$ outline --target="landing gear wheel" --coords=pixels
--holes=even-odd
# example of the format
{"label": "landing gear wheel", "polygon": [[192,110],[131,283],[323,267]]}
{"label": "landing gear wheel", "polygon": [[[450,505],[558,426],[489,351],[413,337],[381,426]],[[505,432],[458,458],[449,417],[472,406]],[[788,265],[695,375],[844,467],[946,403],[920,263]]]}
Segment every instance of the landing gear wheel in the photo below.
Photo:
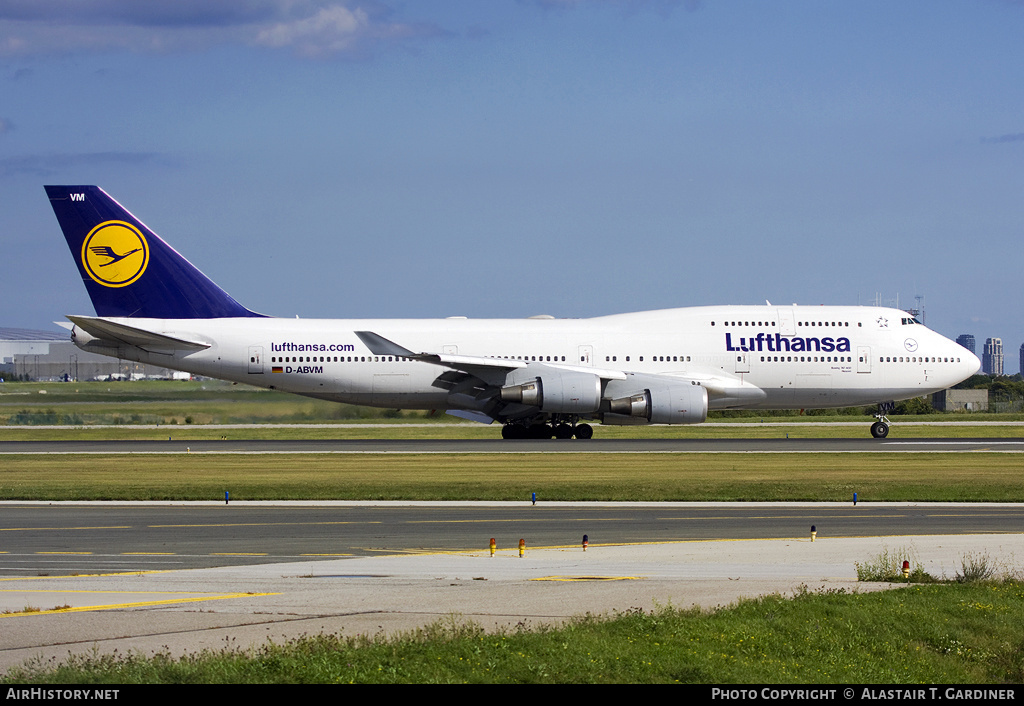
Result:
{"label": "landing gear wheel", "polygon": [[871,433],[873,438],[880,439],[886,438],[889,432],[889,426],[885,423],[881,421],[876,421],[871,427]]}
{"label": "landing gear wheel", "polygon": [[558,439],[571,439],[573,436],[573,429],[569,424],[559,423],[554,428],[554,436]]}
{"label": "landing gear wheel", "polygon": [[578,439],[591,439],[593,435],[593,428],[588,424],[578,424],[575,428],[575,437]]}
{"label": "landing gear wheel", "polygon": [[532,424],[528,429],[527,438],[534,439],[552,439],[553,431],[550,425],[540,423],[538,424]]}

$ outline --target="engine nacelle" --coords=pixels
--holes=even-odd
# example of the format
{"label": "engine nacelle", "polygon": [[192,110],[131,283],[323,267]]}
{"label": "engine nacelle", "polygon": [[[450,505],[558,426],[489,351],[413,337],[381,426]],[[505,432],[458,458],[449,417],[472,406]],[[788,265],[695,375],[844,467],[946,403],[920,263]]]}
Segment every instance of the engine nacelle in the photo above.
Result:
{"label": "engine nacelle", "polygon": [[610,424],[634,424],[639,423],[668,424],[698,424],[705,421],[708,409],[708,391],[701,385],[681,384],[656,384],[638,393],[611,400],[609,404],[609,413],[605,415],[604,422]]}
{"label": "engine nacelle", "polygon": [[519,369],[510,373],[507,379],[507,383],[500,391],[501,399],[506,402],[513,402],[537,407],[543,412],[571,414],[588,414],[596,412],[600,408],[602,391],[601,378],[594,374],[553,369],[544,370],[538,375],[536,370]]}

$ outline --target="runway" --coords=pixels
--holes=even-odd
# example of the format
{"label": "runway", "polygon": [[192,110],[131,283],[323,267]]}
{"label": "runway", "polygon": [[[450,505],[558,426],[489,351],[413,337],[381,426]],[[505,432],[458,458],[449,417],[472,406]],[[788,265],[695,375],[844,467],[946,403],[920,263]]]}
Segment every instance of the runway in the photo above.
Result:
{"label": "runway", "polygon": [[321,561],[339,557],[475,551],[486,548],[493,537],[501,549],[516,547],[522,538],[528,547],[579,547],[585,534],[594,545],[629,545],[707,540],[776,539],[782,537],[810,537],[812,525],[822,537],[898,536],[1013,533],[1024,529],[1024,506],[1012,504],[870,503],[554,503],[504,502],[487,503],[337,502],[129,503],[0,503],[0,577],[188,569],[297,561]]}
{"label": "runway", "polygon": [[[803,590],[878,590],[886,585],[856,583],[856,565],[889,551],[936,575],[952,576],[966,555],[988,555],[1015,570],[1024,554],[1023,505],[884,504],[598,504],[252,503],[216,507],[210,504],[7,503],[0,508],[0,671],[33,658],[62,660],[69,654],[166,653],[176,657],[203,649],[244,648],[322,632],[371,635],[411,630],[435,621],[473,621],[487,629],[513,629],[563,622],[583,613],[604,614],[643,608],[725,605],[743,597]],[[492,535],[498,543],[494,557],[486,545]],[[518,554],[519,537],[527,539],[523,557]]]}
{"label": "runway", "polygon": [[368,439],[356,440],[176,440],[172,437],[167,440],[0,441],[0,454],[173,454],[196,453],[245,454],[423,454],[598,453],[605,454],[628,453],[958,453],[972,452],[1024,453],[1024,438],[915,438],[878,440],[870,438],[754,439],[612,439],[570,440],[447,440],[441,439],[407,440]]}

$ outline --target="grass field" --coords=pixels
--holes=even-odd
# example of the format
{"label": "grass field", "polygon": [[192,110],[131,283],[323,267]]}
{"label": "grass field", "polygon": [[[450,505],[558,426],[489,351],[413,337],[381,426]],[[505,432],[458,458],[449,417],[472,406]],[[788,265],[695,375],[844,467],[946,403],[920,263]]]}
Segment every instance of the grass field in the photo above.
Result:
{"label": "grass field", "polygon": [[[789,500],[848,501],[855,491],[864,501],[1024,501],[1020,456],[1011,454],[690,454],[614,455],[586,453],[582,442],[577,454],[374,455],[96,455],[62,456],[6,455],[0,468],[0,499],[162,499],[219,499],[227,489],[237,499],[357,499],[516,500],[535,492],[549,500]],[[0,440],[105,439],[198,440],[221,439],[499,438],[498,426],[458,422],[445,415],[400,414],[317,401],[220,382],[139,382],[124,383],[7,383],[0,385]],[[597,427],[597,438],[755,438],[866,437],[870,416],[782,416],[717,419],[710,424],[686,427]],[[1008,415],[934,415],[894,420],[891,438],[946,436],[1020,437],[1024,432],[1024,422]],[[963,427],[964,419],[987,423]]]}
{"label": "grass field", "polygon": [[343,454],[220,455],[216,454],[79,456],[5,455],[0,470],[0,499],[81,500],[217,500],[227,490],[235,500],[322,499],[520,500],[535,492],[544,500],[689,501],[767,501],[780,500],[849,501],[855,491],[862,501],[977,501],[1024,502],[1020,456],[1015,454],[680,454],[578,454],[353,455]]}
{"label": "grass field", "polygon": [[[802,593],[792,599],[770,596],[711,611],[666,609],[650,612],[635,610],[607,619],[584,615],[566,627],[491,633],[453,619],[395,638],[316,635],[250,652],[210,651],[180,661],[166,656],[151,658],[127,655],[70,660],[65,666],[12,670],[0,683],[134,684],[177,683],[687,683],[752,685],[787,683],[864,684],[981,684],[1020,683],[1024,678],[1024,659],[1019,625],[1024,624],[1024,583],[1006,580],[980,583],[910,586],[899,590],[865,593]],[[958,697],[942,687],[942,698]]]}

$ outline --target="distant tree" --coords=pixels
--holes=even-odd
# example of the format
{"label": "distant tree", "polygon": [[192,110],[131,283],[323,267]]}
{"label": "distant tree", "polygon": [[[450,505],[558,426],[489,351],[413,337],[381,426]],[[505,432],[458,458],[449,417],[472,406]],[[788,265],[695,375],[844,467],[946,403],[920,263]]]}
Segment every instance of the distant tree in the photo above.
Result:
{"label": "distant tree", "polygon": [[930,396],[928,397],[918,397],[901,401],[896,404],[895,413],[904,415],[917,414],[933,414],[935,410],[932,405]]}
{"label": "distant tree", "polygon": [[953,389],[989,389],[994,380],[993,376],[979,373],[970,377],[953,387]]}

